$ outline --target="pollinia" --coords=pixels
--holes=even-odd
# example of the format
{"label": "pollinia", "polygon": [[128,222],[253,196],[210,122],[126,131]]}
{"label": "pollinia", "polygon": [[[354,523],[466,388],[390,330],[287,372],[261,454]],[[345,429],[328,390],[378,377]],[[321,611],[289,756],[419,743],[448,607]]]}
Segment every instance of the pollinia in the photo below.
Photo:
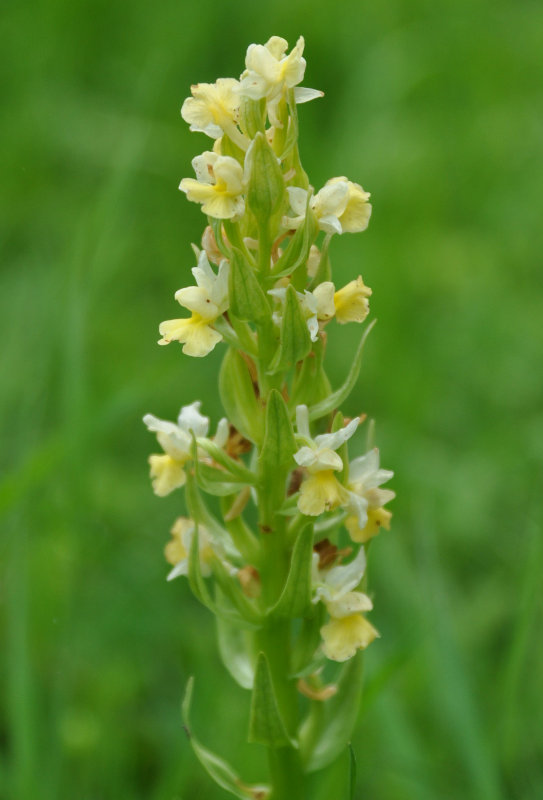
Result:
{"label": "pollinia", "polygon": [[[359,275],[340,288],[333,282],[330,253],[333,236],[364,231],[371,217],[370,195],[346,177],[333,177],[315,192],[299,160],[297,105],[322,96],[320,91],[300,87],[306,66],[302,36],[289,54],[286,40],[274,36],[264,45],[250,44],[241,78],[194,85],[180,112],[192,130],[209,136],[213,145],[191,161],[196,176],[182,179],[180,189],[208,217],[200,247],[194,246],[193,285],[178,289],[174,298],[189,314],[160,323],[160,345],[179,342],[185,355],[201,359],[217,346],[225,350],[217,385],[225,414],[212,433],[198,401],[182,408],[175,423],[148,414],[143,419],[162,449],[149,458],[153,491],[160,497],[183,488],[189,516],[176,518],[164,553],[172,568],[167,579],[185,576],[195,597],[216,616],[219,654],[232,678],[251,694],[248,730],[249,740],[269,748],[269,771],[258,784],[246,783],[237,770],[205,746],[190,727],[191,678],[182,708],[194,753],[216,783],[240,799],[352,798],[354,756],[348,747],[360,700],[362,651],[379,635],[367,616],[373,604],[365,589],[366,554],[371,540],[392,518],[385,506],[395,494],[381,487],[393,474],[380,468],[378,451],[366,435],[366,452],[350,461],[349,450],[366,415],[345,419],[339,409],[356,384],[367,334],[370,290]],[[324,368],[327,336],[337,323],[363,325],[361,340],[343,384],[333,390]]]}

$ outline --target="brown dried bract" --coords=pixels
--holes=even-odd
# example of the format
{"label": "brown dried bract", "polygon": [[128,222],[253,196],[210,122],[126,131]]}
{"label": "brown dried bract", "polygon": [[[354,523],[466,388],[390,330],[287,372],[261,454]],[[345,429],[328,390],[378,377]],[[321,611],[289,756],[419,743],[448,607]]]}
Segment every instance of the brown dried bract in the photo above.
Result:
{"label": "brown dried bract", "polygon": [[303,470],[300,468],[296,468],[292,472],[287,492],[287,496],[291,496],[295,494],[299,489],[302,482],[303,476]]}
{"label": "brown dried bract", "polygon": [[352,547],[347,547],[340,550],[326,538],[316,543],[313,548],[315,552],[319,555],[319,569],[323,569],[332,566],[336,561],[340,561],[348,556],[352,553]]}
{"label": "brown dried bract", "polygon": [[226,453],[232,458],[236,458],[245,453],[249,452],[252,448],[252,443],[247,439],[230,423],[229,428],[229,436],[225,446]]}
{"label": "brown dried bract", "polygon": [[246,596],[252,599],[260,596],[261,590],[261,582],[260,575],[257,569],[251,565],[246,565],[238,571],[237,576],[243,592]]}

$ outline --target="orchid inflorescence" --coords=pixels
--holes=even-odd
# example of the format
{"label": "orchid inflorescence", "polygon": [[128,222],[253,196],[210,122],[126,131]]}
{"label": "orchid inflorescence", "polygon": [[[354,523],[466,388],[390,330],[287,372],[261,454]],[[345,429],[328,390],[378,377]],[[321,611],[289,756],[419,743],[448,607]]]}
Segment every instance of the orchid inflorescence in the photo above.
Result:
{"label": "orchid inflorescence", "polygon": [[[366,616],[373,604],[364,587],[368,544],[382,527],[389,528],[391,515],[385,507],[395,493],[381,487],[394,473],[380,468],[378,450],[369,443],[365,454],[350,461],[348,449],[366,415],[346,420],[337,409],[354,388],[360,369],[367,325],[344,384],[333,392],[323,365],[329,324],[365,323],[371,292],[359,275],[339,289],[332,280],[329,252],[332,236],[366,230],[371,214],[370,195],[346,177],[333,177],[315,193],[299,160],[297,105],[322,96],[322,92],[300,87],[306,66],[302,36],[289,54],[286,40],[274,36],[264,45],[250,44],[241,78],[194,85],[180,112],[191,129],[211,137],[214,146],[192,160],[195,178],[183,178],[179,189],[208,216],[200,247],[193,245],[196,264],[191,270],[196,284],[176,291],[175,298],[191,315],[161,322],[159,344],[181,343],[185,355],[203,358],[221,343],[227,347],[217,383],[225,413],[213,436],[199,401],[182,407],[175,424],[146,414],[144,421],[163,451],[149,457],[153,490],[160,497],[183,487],[189,515],[175,520],[165,555],[172,568],[167,579],[186,576],[194,594],[217,618],[220,655],[233,678],[252,693],[249,738],[270,748],[270,781],[259,786],[244,784],[233,769],[190,735],[195,754],[218,784],[240,798],[304,798],[312,775],[331,768],[347,748],[359,696],[361,653],[379,634]],[[334,736],[328,735],[326,707],[334,717]],[[192,681],[183,704],[187,729]],[[330,662],[345,662],[329,680]]]}

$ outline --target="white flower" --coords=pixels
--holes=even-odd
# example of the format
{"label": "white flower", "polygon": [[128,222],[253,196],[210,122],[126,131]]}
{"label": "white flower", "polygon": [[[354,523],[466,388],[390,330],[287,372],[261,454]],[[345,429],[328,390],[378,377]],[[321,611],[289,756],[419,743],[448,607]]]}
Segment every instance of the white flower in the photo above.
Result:
{"label": "white flower", "polygon": [[302,447],[293,455],[296,463],[307,470],[308,475],[301,484],[298,508],[304,515],[317,516],[326,511],[331,510],[345,503],[348,497],[346,490],[335,477],[334,471],[343,470],[343,461],[336,451],[341,446],[354,434],[359,423],[359,418],[353,419],[347,426],[333,433],[317,435],[313,440],[310,436],[307,405],[299,405],[296,410],[298,440],[303,442]]}
{"label": "white flower", "polygon": [[202,211],[212,217],[219,219],[230,219],[241,216],[244,212],[245,205],[243,197],[243,170],[238,161],[231,157],[219,155],[215,152],[207,151],[193,159],[192,163],[197,179],[185,178],[181,181],[179,188],[186,193],[188,200],[202,204]]}
{"label": "white flower", "polygon": [[[370,194],[364,191],[361,186],[348,180],[344,177],[337,177],[329,180],[321,190],[309,200],[309,205],[315,215],[320,229],[329,234],[351,232],[360,232],[367,228],[371,214]],[[301,226],[304,222],[307,204],[307,191],[299,187],[288,187],[289,201],[295,216],[285,218],[284,225],[292,230]]]}
{"label": "white flower", "polygon": [[[291,89],[301,82],[305,72],[306,62],[302,55],[304,48],[304,40],[301,36],[290,53],[286,55],[288,44],[286,40],[280,37],[272,36],[265,45],[251,44],[248,48],[246,58],[246,69],[241,78],[241,94],[254,100],[266,98],[268,105],[268,111],[271,123],[277,127],[281,127],[281,123],[277,116],[277,107],[286,90]],[[303,103],[324,95],[319,90],[300,88],[295,90],[295,99],[297,103]]]}
{"label": "white flower", "polygon": [[192,312],[192,317],[163,321],[158,328],[162,337],[158,343],[162,345],[169,344],[172,340],[184,343],[183,352],[188,355],[199,357],[207,355],[223,337],[211,327],[215,320],[224,314],[229,305],[228,288],[229,262],[223,260],[216,275],[212,269],[205,251],[200,251],[198,265],[191,270],[198,285],[177,290],[174,298],[183,306]]}

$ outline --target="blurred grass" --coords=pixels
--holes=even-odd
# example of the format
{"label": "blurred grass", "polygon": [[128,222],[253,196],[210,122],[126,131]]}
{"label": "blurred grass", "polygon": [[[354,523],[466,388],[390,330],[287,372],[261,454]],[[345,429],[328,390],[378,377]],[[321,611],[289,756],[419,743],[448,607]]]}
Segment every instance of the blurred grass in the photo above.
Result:
{"label": "blurred grass", "polygon": [[[453,2],[313,3],[223,6],[206,0],[187,8],[169,0],[152,7],[142,2],[8,2],[2,8],[5,115],[0,134],[2,249],[0,308],[2,320],[0,618],[3,632],[0,713],[0,796],[12,800],[223,797],[195,765],[180,725],[179,703],[185,679],[196,673],[195,725],[205,742],[232,758],[252,752],[252,779],[259,779],[260,754],[243,745],[247,701],[219,666],[210,616],[192,600],[181,581],[166,586],[162,550],[171,521],[179,511],[177,496],[159,501],[149,492],[146,458],[153,444],[139,420],[147,410],[167,418],[198,396],[215,422],[220,413],[215,387],[220,351],[197,363],[155,345],[157,323],[174,312],[173,292],[186,282],[192,256],[188,244],[199,237],[203,216],[177,192],[177,181],[190,173],[190,158],[208,145],[206,138],[189,132],[177,113],[191,83],[240,74],[246,44],[276,35],[307,37],[307,85],[325,90],[326,98],[301,108],[303,162],[317,188],[330,176],[345,174],[373,192],[374,216],[368,233],[335,241],[333,255],[338,283],[360,272],[374,291],[372,312],[380,321],[369,342],[360,390],[346,410],[375,415],[384,464],[397,472],[394,528],[372,547],[371,580],[382,639],[368,651],[366,700],[356,741],[360,798],[397,799],[535,800],[543,795],[541,595],[542,353],[540,185],[543,15],[537,3]],[[335,329],[329,360],[333,382],[345,374],[358,331]]]}

